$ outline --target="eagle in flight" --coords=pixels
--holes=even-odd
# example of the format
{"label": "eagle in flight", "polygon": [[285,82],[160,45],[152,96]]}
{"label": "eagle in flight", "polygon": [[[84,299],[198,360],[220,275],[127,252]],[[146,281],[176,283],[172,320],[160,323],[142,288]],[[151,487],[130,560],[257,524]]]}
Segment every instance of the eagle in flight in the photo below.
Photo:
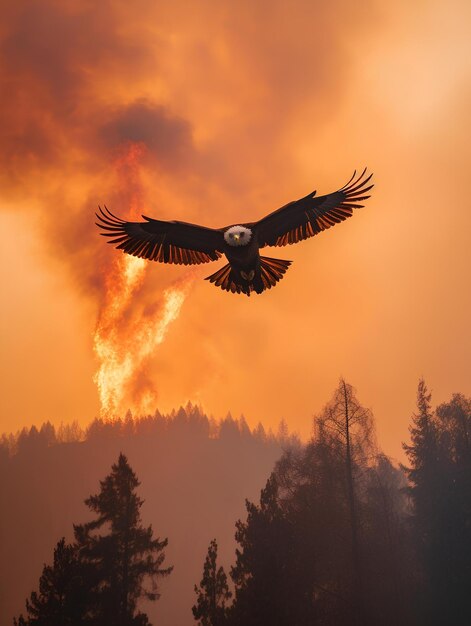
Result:
{"label": "eagle in flight", "polygon": [[106,232],[100,234],[112,238],[109,242],[130,255],[154,261],[186,265],[207,263],[218,259],[224,254],[229,262],[206,279],[227,292],[249,295],[253,292],[258,294],[276,285],[290,266],[291,261],[261,256],[259,251],[266,246],[283,246],[293,244],[313,236],[350,217],[354,210],[363,206],[362,202],[371,196],[366,195],[374,184],[369,184],[372,174],[367,175],[366,169],[357,177],[356,170],[350,180],[339,190],[329,194],[317,197],[315,191],[300,199],[289,203],[255,222],[227,226],[215,229],[180,221],[163,221],[144,216],[144,222],[128,222],[116,216],[106,208],[99,209],[97,225]]}

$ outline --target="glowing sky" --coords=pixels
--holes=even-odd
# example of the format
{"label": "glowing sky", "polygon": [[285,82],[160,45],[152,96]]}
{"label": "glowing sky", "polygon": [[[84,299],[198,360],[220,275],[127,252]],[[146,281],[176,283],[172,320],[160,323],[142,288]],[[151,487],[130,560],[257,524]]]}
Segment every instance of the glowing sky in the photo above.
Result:
{"label": "glowing sky", "polygon": [[[360,400],[376,413],[380,444],[397,457],[414,405],[418,377],[424,376],[439,403],[456,391],[470,394],[470,310],[471,211],[468,196],[470,154],[471,56],[469,2],[306,1],[294,2],[268,1],[84,2],[22,0],[3,8],[0,29],[2,97],[0,101],[1,307],[1,431],[8,431],[48,419],[55,423],[77,419],[84,425],[101,409],[94,377],[99,367],[92,338],[106,306],[106,289],[118,254],[97,235],[93,212],[103,202],[125,218],[138,211],[160,218],[199,222],[216,227],[255,219],[315,188],[325,194],[343,185],[355,169],[367,165],[375,174],[375,187],[367,206],[342,225],[296,246],[266,250],[268,255],[295,261],[282,282],[267,294],[249,298],[227,294],[202,280],[223,262],[192,269],[151,264],[117,325],[128,354],[144,354],[122,400],[122,411],[149,392],[163,411],[194,400],[216,416],[244,413],[250,425],[260,420],[274,428],[283,417],[291,428],[308,435],[312,417],[329,398],[341,375],[357,388]],[[149,353],[131,346],[142,339],[141,324],[155,324],[165,312],[165,290],[181,289],[186,293],[179,314]],[[127,159],[132,148],[140,153],[131,165]]]}

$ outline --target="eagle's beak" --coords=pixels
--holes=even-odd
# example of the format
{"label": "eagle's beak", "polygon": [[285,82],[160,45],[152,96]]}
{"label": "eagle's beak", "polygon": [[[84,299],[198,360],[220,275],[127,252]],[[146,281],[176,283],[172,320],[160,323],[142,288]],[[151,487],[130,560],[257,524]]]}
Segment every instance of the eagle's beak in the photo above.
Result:
{"label": "eagle's beak", "polygon": [[240,235],[238,234],[234,234],[234,236],[235,240],[239,241],[238,240],[240,239]]}

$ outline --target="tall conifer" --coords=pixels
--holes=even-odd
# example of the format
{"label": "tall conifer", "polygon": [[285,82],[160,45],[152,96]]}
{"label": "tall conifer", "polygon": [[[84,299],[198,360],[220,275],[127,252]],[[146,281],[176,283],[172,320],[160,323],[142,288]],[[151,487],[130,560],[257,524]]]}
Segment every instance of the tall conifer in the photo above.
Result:
{"label": "tall conifer", "polygon": [[[143,598],[150,600],[158,600],[157,579],[171,573],[173,567],[161,568],[165,558],[164,549],[168,543],[167,539],[161,540],[153,538],[152,526],[143,527],[141,523],[140,509],[144,501],[138,497],[136,490],[140,483],[125,457],[121,452],[117,464],[112,465],[112,472],[100,484],[101,488],[100,493],[91,496],[84,502],[96,515],[95,519],[85,524],[75,526],[75,535],[82,559],[95,567],[99,583],[95,586],[92,613],[96,624],[103,625],[125,626],[148,623],[145,614],[136,613],[138,599]],[[150,581],[150,588],[145,587],[145,581]]]}
{"label": "tall conifer", "polygon": [[232,595],[228,588],[227,577],[222,566],[217,567],[217,553],[218,547],[215,539],[210,542],[204,565],[203,577],[198,588],[195,584],[195,592],[197,596],[197,602],[192,608],[193,615],[200,626],[222,626],[226,624],[228,610],[225,603],[230,599]]}

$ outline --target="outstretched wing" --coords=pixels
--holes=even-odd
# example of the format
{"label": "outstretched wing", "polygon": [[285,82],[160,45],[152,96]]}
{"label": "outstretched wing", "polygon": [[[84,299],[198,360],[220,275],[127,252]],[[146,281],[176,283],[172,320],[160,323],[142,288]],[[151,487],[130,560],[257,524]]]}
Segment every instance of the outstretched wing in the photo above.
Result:
{"label": "outstretched wing", "polygon": [[223,233],[217,230],[179,221],[162,221],[142,216],[147,221],[143,222],[128,222],[116,216],[105,207],[104,211],[100,206],[99,211],[96,215],[98,219],[97,225],[105,231],[101,235],[113,238],[107,243],[116,244],[117,248],[131,255],[159,262],[189,265],[205,263],[216,260],[220,257],[223,246]]}
{"label": "outstretched wing", "polygon": [[292,202],[271,213],[254,224],[258,237],[260,247],[267,246],[282,246],[295,243],[313,236],[326,229],[346,219],[352,215],[354,209],[363,207],[360,203],[370,197],[367,193],[374,185],[367,186],[373,174],[366,176],[366,169],[357,177],[355,172],[347,184],[337,191],[327,195],[315,197],[315,191],[303,198]]}

